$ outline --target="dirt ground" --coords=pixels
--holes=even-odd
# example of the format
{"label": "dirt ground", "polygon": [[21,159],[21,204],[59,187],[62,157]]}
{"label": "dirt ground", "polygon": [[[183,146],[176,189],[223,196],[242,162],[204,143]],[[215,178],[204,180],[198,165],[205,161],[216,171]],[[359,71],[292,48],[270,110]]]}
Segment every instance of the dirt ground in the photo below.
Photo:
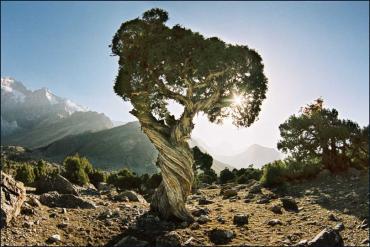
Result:
{"label": "dirt ground", "polygon": [[[189,245],[209,246],[213,245],[208,236],[208,232],[214,228],[231,229],[236,235],[229,244],[237,246],[243,245],[280,246],[284,245],[289,246],[296,244],[302,240],[310,240],[321,231],[327,227],[333,227],[342,221],[344,228],[340,233],[346,246],[368,246],[369,227],[360,228],[361,222],[369,217],[369,178],[368,174],[363,174],[357,179],[352,179],[346,176],[339,176],[288,185],[285,191],[272,191],[265,189],[248,203],[244,201],[249,189],[248,187],[239,190],[237,195],[241,198],[235,201],[221,198],[219,188],[213,189],[200,189],[199,193],[214,202],[207,205],[198,205],[198,199],[189,199],[187,206],[191,211],[196,207],[209,209],[209,222],[199,225],[199,229],[192,229],[188,226],[177,223],[169,227],[178,232],[183,242],[188,240]],[[1,230],[1,246],[27,246],[34,245],[43,246],[47,245],[70,246],[95,246],[112,245],[123,236],[129,234],[134,234],[138,237],[149,242],[151,246],[155,244],[155,236],[151,236],[147,229],[142,230],[137,226],[131,229],[139,217],[149,210],[149,204],[134,202],[117,202],[110,200],[107,195],[81,196],[92,201],[97,205],[97,209],[74,209],[50,208],[46,206],[34,207],[34,213],[29,215],[21,214],[6,227]],[[282,209],[282,214],[275,214],[270,209],[271,205],[281,204],[280,200],[281,196],[291,196],[298,202],[299,212],[292,212]],[[243,226],[237,226],[233,224],[233,216],[238,213],[249,214],[249,223]],[[266,203],[257,203],[260,196],[273,193],[278,197]],[[54,243],[48,241],[49,237],[55,234],[60,234],[61,240]],[[282,225],[271,226],[266,223],[274,218],[281,221]],[[224,217],[224,225],[217,221],[218,216]],[[338,221],[329,220],[330,213],[334,215]]]}

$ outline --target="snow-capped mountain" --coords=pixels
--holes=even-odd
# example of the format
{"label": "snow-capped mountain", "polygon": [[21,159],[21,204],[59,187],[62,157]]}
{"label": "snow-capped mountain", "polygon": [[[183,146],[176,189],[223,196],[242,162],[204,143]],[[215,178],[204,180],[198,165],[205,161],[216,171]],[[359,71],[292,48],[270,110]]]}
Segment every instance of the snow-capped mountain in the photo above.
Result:
{"label": "snow-capped mountain", "polygon": [[[34,140],[27,139],[26,136],[32,136],[32,138],[39,138],[31,135],[38,132],[38,135],[42,135],[52,129],[57,132],[53,139],[58,138],[67,134],[75,134],[87,131],[95,131],[113,127],[112,121],[103,114],[99,114],[95,112],[88,112],[87,108],[77,104],[68,99],[60,97],[54,94],[48,88],[43,88],[33,91],[28,89],[20,82],[10,77],[3,77],[1,80],[1,131],[2,143],[17,144],[22,144],[26,145],[32,143],[44,144],[45,142],[38,142]],[[63,134],[61,129],[55,129],[60,127],[63,126]],[[67,123],[74,125],[72,126],[67,126]],[[23,141],[26,137],[27,141]]]}

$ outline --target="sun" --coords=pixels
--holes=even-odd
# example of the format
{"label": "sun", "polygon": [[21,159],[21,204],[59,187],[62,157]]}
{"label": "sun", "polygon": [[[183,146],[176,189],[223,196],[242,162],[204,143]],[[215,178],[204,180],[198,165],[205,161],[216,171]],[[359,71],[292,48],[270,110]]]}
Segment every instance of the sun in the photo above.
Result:
{"label": "sun", "polygon": [[240,95],[234,95],[233,102],[235,105],[239,106],[243,104],[244,98]]}

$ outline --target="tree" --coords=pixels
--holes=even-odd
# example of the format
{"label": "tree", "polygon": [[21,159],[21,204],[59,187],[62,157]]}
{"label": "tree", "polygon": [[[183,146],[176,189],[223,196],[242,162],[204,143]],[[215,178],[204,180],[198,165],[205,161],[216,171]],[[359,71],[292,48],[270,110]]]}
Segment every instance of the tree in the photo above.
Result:
{"label": "tree", "polygon": [[368,142],[368,134],[366,134],[366,127],[362,129],[355,122],[348,120],[342,120],[338,118],[338,111],[334,109],[328,109],[323,107],[323,100],[319,97],[314,103],[307,106],[302,110],[302,114],[292,116],[284,123],[279,126],[281,139],[278,143],[278,148],[284,152],[290,154],[295,161],[303,163],[308,163],[312,160],[318,160],[322,163],[324,167],[334,172],[344,170],[356,163],[360,162],[367,163],[368,157],[368,148],[359,148],[367,146]]}
{"label": "tree", "polygon": [[65,177],[73,183],[80,185],[84,185],[88,183],[89,183],[89,179],[88,174],[90,174],[91,173],[93,169],[91,164],[86,157],[81,157],[77,154],[74,154],[76,155],[66,157],[63,163],[65,167]]}
{"label": "tree", "polygon": [[33,167],[29,164],[24,164],[17,168],[15,179],[22,182],[27,185],[29,185],[33,183],[35,179],[35,176]]}
{"label": "tree", "polygon": [[235,178],[235,177],[234,173],[227,168],[226,168],[220,172],[220,182],[221,184],[225,184],[225,183],[229,182]]}
{"label": "tree", "polygon": [[206,153],[204,153],[196,146],[192,149],[193,151],[194,165],[195,169],[199,169],[205,172],[210,170],[213,162],[213,157]]}
{"label": "tree", "polygon": [[106,182],[107,178],[107,173],[103,171],[97,169],[93,169],[93,171],[88,174],[89,179],[92,184],[97,188],[101,182]]}
{"label": "tree", "polygon": [[[143,14],[142,18],[137,18],[123,23],[113,38],[111,46],[113,55],[119,56],[119,70],[115,81],[114,90],[123,100],[131,102],[133,109],[130,113],[138,118],[142,129],[152,142],[159,152],[158,160],[162,175],[162,182],[155,192],[151,205],[151,209],[158,212],[164,219],[174,216],[182,220],[193,220],[192,216],[185,207],[185,201],[190,192],[194,176],[192,169],[193,161],[193,156],[187,141],[194,126],[192,120],[197,113],[204,113],[211,122],[222,123],[223,118],[232,117],[234,125],[248,127],[256,120],[267,89],[267,80],[264,74],[262,60],[258,53],[244,45],[233,45],[227,44],[216,37],[206,38],[200,34],[175,24],[172,28],[165,25],[168,15],[166,11],[159,9],[151,9]],[[175,102],[183,106],[183,112],[177,120],[170,112],[167,107],[170,102]]]}
{"label": "tree", "polygon": [[48,168],[46,162],[43,160],[39,160],[34,168],[35,180],[39,180],[42,177],[46,176],[48,173]]}

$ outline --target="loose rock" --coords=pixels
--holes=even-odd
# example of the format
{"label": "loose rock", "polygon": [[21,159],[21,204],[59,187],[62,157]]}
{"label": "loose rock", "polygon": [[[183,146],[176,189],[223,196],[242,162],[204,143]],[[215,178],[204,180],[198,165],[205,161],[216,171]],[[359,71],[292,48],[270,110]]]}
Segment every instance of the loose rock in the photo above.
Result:
{"label": "loose rock", "polygon": [[172,231],[170,232],[157,238],[156,241],[156,246],[159,247],[177,247],[182,245],[182,241],[180,236],[176,231]]}
{"label": "loose rock", "polygon": [[145,241],[139,240],[135,237],[131,236],[127,236],[123,238],[113,246],[116,247],[143,247],[148,246],[149,243]]}
{"label": "loose rock", "polygon": [[344,246],[344,243],[342,238],[338,232],[330,228],[326,228],[328,229],[325,229],[315,236],[315,238],[308,242],[308,246],[313,247],[323,247],[321,246],[330,247],[340,247]]}
{"label": "loose rock", "polygon": [[248,221],[249,215],[243,214],[236,214],[235,216],[234,214],[233,222],[235,225],[239,225],[239,226],[241,225],[248,224]]}
{"label": "loose rock", "polygon": [[40,202],[45,205],[50,207],[79,208],[96,208],[95,204],[85,199],[83,199],[71,194],[60,194],[55,191],[53,192],[45,193],[40,196]]}
{"label": "loose rock", "polygon": [[215,228],[209,232],[209,237],[211,242],[212,242],[215,244],[226,244],[230,242],[234,236],[234,235],[233,231],[229,230],[219,229],[221,228]]}
{"label": "loose rock", "polygon": [[1,187],[0,191],[1,195],[0,222],[0,228],[5,226],[14,218],[19,214],[21,209],[22,205],[26,198],[26,191],[24,187],[23,183],[18,182],[10,176],[6,174],[1,171]]}
{"label": "loose rock", "polygon": [[285,198],[280,198],[281,201],[285,210],[289,211],[293,211],[298,212],[298,206],[295,200],[291,197],[283,197]]}

